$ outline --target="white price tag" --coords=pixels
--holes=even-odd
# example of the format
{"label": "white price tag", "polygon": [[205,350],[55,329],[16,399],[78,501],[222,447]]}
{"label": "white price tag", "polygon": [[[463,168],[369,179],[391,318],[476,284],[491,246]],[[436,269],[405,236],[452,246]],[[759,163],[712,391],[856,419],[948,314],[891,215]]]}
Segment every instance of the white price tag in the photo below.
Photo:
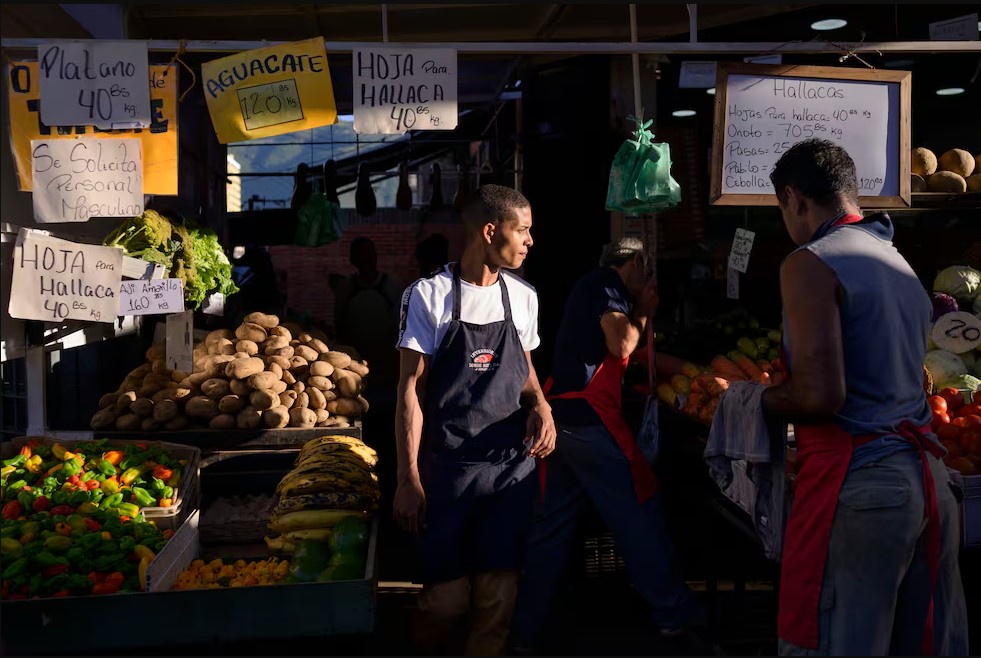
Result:
{"label": "white price tag", "polygon": [[223,293],[215,292],[208,296],[204,301],[202,307],[203,313],[210,315],[223,316],[224,310],[224,303],[225,299]]}
{"label": "white price tag", "polygon": [[121,284],[119,316],[179,313],[184,311],[184,298],[181,278],[125,281]]}
{"label": "white price tag", "polygon": [[727,298],[737,300],[739,299],[739,272],[731,267],[727,268]]}
{"label": "white price tag", "polygon": [[971,313],[960,311],[943,315],[935,322],[930,332],[930,337],[939,348],[959,355],[975,349],[981,344],[981,321]]}
{"label": "white price tag", "polygon": [[193,311],[186,311],[181,313],[166,316],[166,361],[168,369],[191,373],[193,369]]}
{"label": "white price tag", "polygon": [[975,13],[944,21],[934,22],[929,24],[929,34],[931,40],[946,40],[950,41],[973,40],[979,40],[979,29],[978,14]]}
{"label": "white price tag", "polygon": [[755,237],[755,233],[741,228],[736,230],[728,261],[728,267],[742,273],[746,273],[748,265],[750,254]]}

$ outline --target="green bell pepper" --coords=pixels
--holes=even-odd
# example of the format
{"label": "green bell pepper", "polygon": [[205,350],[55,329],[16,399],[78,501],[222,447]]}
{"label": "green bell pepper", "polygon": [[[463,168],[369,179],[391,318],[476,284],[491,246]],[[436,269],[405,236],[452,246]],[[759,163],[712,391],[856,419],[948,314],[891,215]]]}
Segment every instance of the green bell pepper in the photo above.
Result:
{"label": "green bell pepper", "polygon": [[71,537],[57,535],[52,537],[48,537],[44,542],[44,547],[49,550],[61,552],[62,551],[67,551],[71,546],[73,541]]}
{"label": "green bell pepper", "polygon": [[26,480],[20,479],[8,485],[8,492],[15,492],[14,494],[16,497],[16,492],[19,492],[23,487],[27,486]]}
{"label": "green bell pepper", "polygon": [[163,498],[173,498],[174,492],[174,488],[170,486],[165,486],[163,491],[160,497]]}
{"label": "green bell pepper", "polygon": [[27,457],[24,453],[19,453],[13,457],[3,461],[1,466],[19,466],[23,464],[27,461]]}
{"label": "green bell pepper", "polygon": [[42,567],[48,567],[63,564],[68,564],[69,560],[65,557],[56,556],[48,550],[44,550],[39,553],[33,558],[36,563]]}
{"label": "green bell pepper", "polygon": [[136,504],[130,503],[120,503],[114,508],[121,516],[134,517],[138,515],[141,509]]}
{"label": "green bell pepper", "polygon": [[80,480],[83,482],[87,482],[95,478],[98,474],[97,472],[92,470],[88,470],[81,476]]}
{"label": "green bell pepper", "polygon": [[142,488],[135,485],[132,489],[133,494],[136,500],[136,504],[142,507],[152,506],[156,504],[156,500],[149,492]]}
{"label": "green bell pepper", "polygon": [[110,462],[104,459],[101,459],[98,464],[98,472],[107,477],[110,477],[116,475],[118,471],[114,465]]}
{"label": "green bell pepper", "polygon": [[100,533],[89,533],[79,538],[78,542],[78,547],[86,551],[89,551],[99,546],[103,541]]}
{"label": "green bell pepper", "polygon": [[60,505],[67,504],[70,496],[69,492],[59,489],[52,494],[51,498],[53,506],[56,507]]}
{"label": "green bell pepper", "polygon": [[74,475],[78,475],[81,471],[82,467],[80,460],[76,457],[65,461],[61,471],[66,477],[70,477]]}
{"label": "green bell pepper", "polygon": [[132,552],[137,544],[136,540],[132,537],[124,537],[119,540],[119,547],[120,551],[127,553]]}
{"label": "green bell pepper", "polygon": [[0,575],[3,579],[10,579],[23,573],[26,571],[28,564],[28,557],[23,557],[16,560],[6,567]]}
{"label": "green bell pepper", "polygon": [[43,582],[44,578],[42,573],[36,573],[29,579],[29,583],[28,596],[33,596],[41,586]]}
{"label": "green bell pepper", "polygon": [[85,502],[89,502],[89,491],[73,491],[69,496],[67,503],[75,508]]}
{"label": "green bell pepper", "polygon": [[121,503],[123,500],[123,493],[115,493],[105,497],[101,502],[98,509],[105,511],[110,509]]}
{"label": "green bell pepper", "polygon": [[152,477],[150,485],[150,491],[159,497],[163,497],[162,494],[166,485],[160,478]]}
{"label": "green bell pepper", "polygon": [[21,490],[17,496],[17,500],[25,510],[31,511],[34,499],[34,495],[31,491],[27,491]]}

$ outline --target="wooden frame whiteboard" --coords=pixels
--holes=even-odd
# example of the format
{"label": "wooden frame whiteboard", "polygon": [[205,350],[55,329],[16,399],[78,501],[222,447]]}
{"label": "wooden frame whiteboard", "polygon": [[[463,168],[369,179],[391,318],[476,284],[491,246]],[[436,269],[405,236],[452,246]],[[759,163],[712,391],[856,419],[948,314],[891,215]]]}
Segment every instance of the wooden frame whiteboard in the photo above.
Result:
{"label": "wooden frame whiteboard", "polygon": [[868,208],[906,208],[910,206],[910,125],[911,72],[907,71],[889,71],[860,68],[842,68],[796,65],[762,65],[720,62],[718,66],[714,113],[711,173],[710,203],[714,205],[757,206],[777,206],[776,194],[751,193],[747,194],[723,193],[724,146],[726,134],[727,87],[729,74],[829,80],[880,82],[898,86],[898,121],[895,129],[899,131],[896,153],[887,154],[887,159],[896,158],[898,162],[898,194],[881,196],[859,196],[860,206]]}

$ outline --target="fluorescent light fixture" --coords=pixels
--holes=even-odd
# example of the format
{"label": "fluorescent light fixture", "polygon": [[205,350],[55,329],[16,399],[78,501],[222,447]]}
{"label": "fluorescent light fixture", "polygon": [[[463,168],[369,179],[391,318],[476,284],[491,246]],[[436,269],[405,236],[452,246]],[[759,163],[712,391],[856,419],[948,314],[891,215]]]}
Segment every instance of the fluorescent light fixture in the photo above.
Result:
{"label": "fluorescent light fixture", "polygon": [[946,88],[941,88],[936,91],[936,95],[941,96],[950,96],[962,94],[965,92],[964,88],[958,87],[950,87]]}
{"label": "fluorescent light fixture", "polygon": [[843,19],[823,19],[815,22],[811,24],[811,28],[818,31],[825,31],[838,29],[847,25],[847,21]]}
{"label": "fluorescent light fixture", "polygon": [[708,94],[711,95],[715,95],[716,93],[716,88],[714,87],[712,87],[706,90],[707,95]]}
{"label": "fluorescent light fixture", "polygon": [[697,113],[694,110],[687,109],[683,110],[677,110],[672,112],[672,116],[681,118],[682,117],[688,117],[693,116]]}
{"label": "fluorescent light fixture", "polygon": [[354,121],[354,117],[353,114],[351,115],[338,115],[338,117],[337,117],[339,121],[344,122],[350,123]]}
{"label": "fluorescent light fixture", "polygon": [[519,79],[515,82],[514,86],[516,89],[521,87],[522,82],[523,81]]}

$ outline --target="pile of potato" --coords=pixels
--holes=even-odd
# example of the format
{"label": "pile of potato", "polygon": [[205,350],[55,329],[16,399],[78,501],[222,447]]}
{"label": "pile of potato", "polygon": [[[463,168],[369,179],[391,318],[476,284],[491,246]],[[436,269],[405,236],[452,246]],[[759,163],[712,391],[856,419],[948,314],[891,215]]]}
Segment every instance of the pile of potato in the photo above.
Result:
{"label": "pile of potato", "polygon": [[129,431],[180,430],[195,427],[218,429],[297,428],[346,428],[369,409],[362,394],[368,374],[367,362],[361,360],[353,348],[338,345],[330,349],[322,332],[318,337],[292,324],[281,325],[277,316],[252,312],[234,332],[227,329],[213,331],[193,349],[194,371],[189,373],[166,369],[164,343],[154,344],[146,354],[147,362],[130,373],[117,391],[103,396],[91,423],[92,429]]}
{"label": "pile of potato", "polygon": [[961,193],[968,192],[981,192],[981,153],[975,156],[962,149],[951,149],[938,158],[931,150],[921,147],[911,150],[911,192]]}

